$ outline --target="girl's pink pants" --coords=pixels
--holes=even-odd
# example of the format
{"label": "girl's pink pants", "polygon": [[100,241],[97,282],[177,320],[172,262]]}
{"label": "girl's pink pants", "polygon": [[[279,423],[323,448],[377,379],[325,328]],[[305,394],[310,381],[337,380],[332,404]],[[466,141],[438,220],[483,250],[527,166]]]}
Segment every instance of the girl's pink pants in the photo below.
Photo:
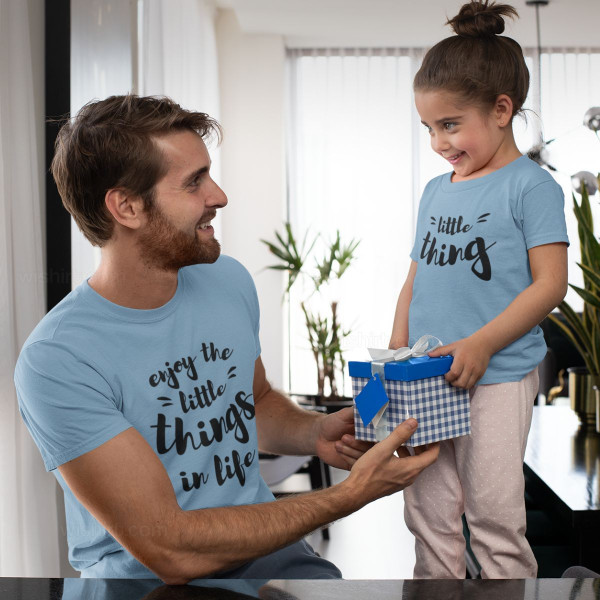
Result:
{"label": "girl's pink pants", "polygon": [[520,381],[476,386],[470,390],[471,404],[471,435],[442,442],[438,460],[422,472],[413,485],[405,489],[405,521],[416,539],[416,563],[413,578],[464,578],[466,573],[465,546],[461,516],[464,512],[469,527],[471,547],[482,569],[481,578],[536,578],[537,564],[525,536],[526,523],[524,497],[523,461],[534,401],[538,388],[537,367]]}

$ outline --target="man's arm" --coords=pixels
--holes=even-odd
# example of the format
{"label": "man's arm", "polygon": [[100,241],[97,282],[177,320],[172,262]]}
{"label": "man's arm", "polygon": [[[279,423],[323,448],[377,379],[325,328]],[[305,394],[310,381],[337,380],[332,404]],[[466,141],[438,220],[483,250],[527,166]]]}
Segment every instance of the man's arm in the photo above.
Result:
{"label": "man's arm", "polygon": [[417,456],[409,456],[402,444],[413,432],[417,422],[409,420],[398,427],[387,439],[373,447],[355,463],[348,478],[343,482],[327,489],[264,504],[184,511],[179,506],[169,477],[158,457],[140,434],[132,427],[97,448],[59,467],[60,473],[83,506],[134,556],[167,583],[178,584],[229,569],[293,543],[312,531],[334,520],[347,515],[375,499],[396,492],[411,484],[420,471],[436,460],[439,448],[434,446]]}
{"label": "man's arm", "polygon": [[256,359],[253,388],[259,449],[273,454],[290,455],[316,455],[329,464],[338,468],[347,469],[367,450],[371,447],[371,443],[359,441],[354,438],[354,420],[353,409],[349,407],[329,415],[303,409],[284,395],[273,389],[266,378],[265,371],[261,358]]}

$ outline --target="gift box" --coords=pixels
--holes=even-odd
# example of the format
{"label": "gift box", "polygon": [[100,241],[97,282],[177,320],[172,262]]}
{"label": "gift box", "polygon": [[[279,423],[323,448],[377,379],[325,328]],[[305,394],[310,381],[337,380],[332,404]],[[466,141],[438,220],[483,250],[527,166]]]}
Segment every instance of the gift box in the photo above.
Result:
{"label": "gift box", "polygon": [[446,381],[444,374],[449,371],[453,358],[449,356],[439,357],[419,356],[400,361],[384,362],[380,361],[362,362],[349,362],[349,372],[353,382],[355,437],[360,440],[379,441],[385,438],[395,427],[408,418],[415,418],[419,424],[418,428],[405,445],[413,447],[470,434],[469,390],[453,387]]}

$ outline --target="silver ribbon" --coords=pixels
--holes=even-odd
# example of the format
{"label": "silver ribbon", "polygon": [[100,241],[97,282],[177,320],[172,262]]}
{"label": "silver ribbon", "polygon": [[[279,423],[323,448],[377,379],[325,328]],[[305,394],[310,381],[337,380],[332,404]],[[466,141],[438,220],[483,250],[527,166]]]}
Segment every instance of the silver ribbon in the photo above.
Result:
{"label": "silver ribbon", "polygon": [[418,339],[416,343],[411,347],[405,347],[394,350],[392,349],[377,349],[369,348],[368,350],[372,360],[385,363],[394,361],[398,362],[407,360],[414,357],[420,357],[425,356],[430,352],[444,344],[437,337],[427,334]]}
{"label": "silver ribbon", "polygon": [[[373,375],[378,374],[385,387],[385,375],[384,370],[386,362],[398,362],[407,360],[414,357],[420,357],[425,356],[430,352],[444,344],[437,337],[427,334],[417,340],[417,342],[411,347],[405,347],[394,350],[390,349],[375,349],[369,348],[368,350],[372,360],[371,365],[371,370]],[[372,423],[375,429],[376,440],[381,441],[388,436],[388,424],[387,411],[388,403],[383,406],[373,419]],[[406,419],[410,418],[407,407]]]}

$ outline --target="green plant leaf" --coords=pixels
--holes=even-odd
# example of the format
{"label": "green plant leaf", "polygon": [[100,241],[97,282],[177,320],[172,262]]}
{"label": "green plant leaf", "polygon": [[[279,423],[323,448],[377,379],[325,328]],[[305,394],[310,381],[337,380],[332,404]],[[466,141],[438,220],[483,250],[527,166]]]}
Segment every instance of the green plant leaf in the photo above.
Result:
{"label": "green plant leaf", "polygon": [[600,273],[586,265],[581,263],[575,263],[583,270],[584,279],[586,282],[586,289],[595,289],[597,294],[600,292]]}
{"label": "green plant leaf", "polygon": [[[566,321],[566,324],[577,338],[580,344],[589,346],[591,342],[591,334],[589,330],[585,328],[582,317],[572,309],[572,307],[565,301],[563,301],[559,304],[558,309],[563,315]],[[561,321],[555,320],[556,323],[564,324]],[[554,315],[551,314],[548,316],[554,319]]]}
{"label": "green plant leaf", "polygon": [[579,206],[573,194],[573,208],[578,224],[578,233],[580,245],[582,263],[590,265],[590,267],[598,269],[600,266],[600,246],[594,232],[594,226],[592,213],[587,190],[584,185],[582,192],[581,204]]}
{"label": "green plant leaf", "polygon": [[[589,351],[588,352],[589,345],[584,342],[581,342],[579,338],[573,333],[574,330],[568,325],[554,315],[549,313],[548,318],[552,320],[572,343],[583,358],[587,368],[593,373],[593,363]],[[559,309],[562,314],[566,316],[559,304]]]}
{"label": "green plant leaf", "polygon": [[312,249],[315,239],[307,252],[304,248],[308,233],[305,235],[301,249],[299,251],[290,223],[284,223],[285,237],[275,230],[274,234],[277,241],[277,244],[263,239],[259,240],[266,245],[270,252],[282,262],[281,266],[271,266],[266,268],[277,270],[286,270],[288,273],[288,283],[285,291],[288,293],[298,277],[302,274],[307,255]]}
{"label": "green plant leaf", "polygon": [[585,303],[598,309],[600,309],[600,298],[589,291],[585,289],[576,286],[572,284],[569,284],[569,287],[578,293],[579,296],[583,299]]}
{"label": "green plant leaf", "polygon": [[361,241],[359,240],[352,239],[347,246],[343,246],[338,252],[336,259],[338,263],[338,267],[336,275],[338,279],[341,278],[344,273],[351,264],[355,258],[354,254],[357,248]]}

